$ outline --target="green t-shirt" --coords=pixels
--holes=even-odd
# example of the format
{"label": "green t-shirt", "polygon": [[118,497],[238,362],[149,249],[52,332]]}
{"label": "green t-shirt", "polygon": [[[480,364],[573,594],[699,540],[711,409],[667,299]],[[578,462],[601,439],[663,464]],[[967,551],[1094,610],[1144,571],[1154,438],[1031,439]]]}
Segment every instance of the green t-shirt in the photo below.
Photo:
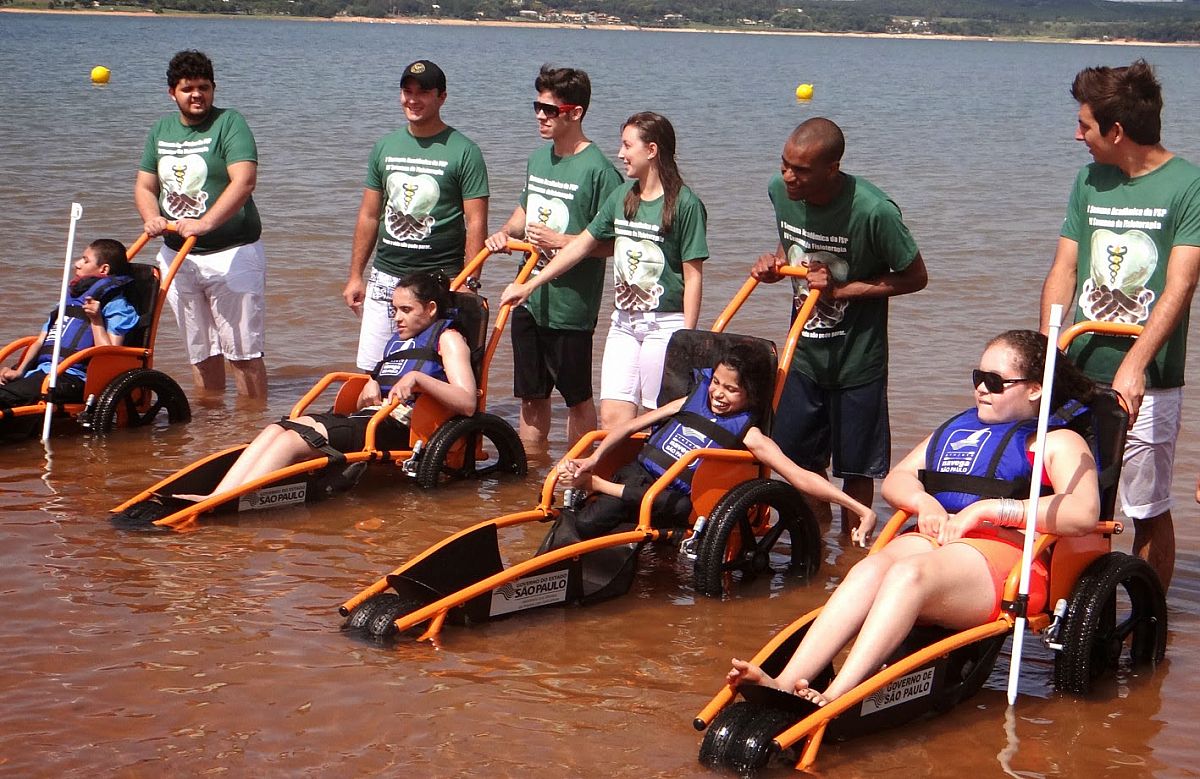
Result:
{"label": "green t-shirt", "polygon": [[615,239],[613,272],[616,308],[625,311],[670,313],[683,311],[683,262],[707,259],[709,253],[706,238],[706,210],[699,198],[686,186],[682,187],[676,200],[674,221],[670,232],[662,235],[663,196],[651,201],[640,201],[634,220],[627,220],[624,215],[624,199],[636,182],[630,181],[612,191],[587,229],[598,240]]}
{"label": "green t-shirt", "polygon": [[451,126],[431,137],[415,138],[405,126],[380,139],[371,152],[365,186],[384,194],[374,266],[392,275],[401,276],[417,271],[442,269],[456,272],[464,266],[466,231],[462,201],[489,196],[486,167],[479,147]]}
{"label": "green t-shirt", "polygon": [[[1082,169],[1075,181],[1061,235],[1078,243],[1075,321],[1095,320],[1144,325],[1164,289],[1169,256],[1174,245],[1200,246],[1200,168],[1179,157],[1173,157],[1152,172],[1130,179],[1118,167],[1093,163]],[[1089,377],[1099,381],[1111,382],[1130,345],[1131,338],[1086,335],[1074,340],[1069,354]],[[1183,386],[1187,332],[1189,319],[1186,307],[1179,323],[1147,368],[1146,379],[1150,387],[1165,388]]]}
{"label": "green t-shirt", "polygon": [[[247,161],[257,162],[257,150],[253,135],[243,116],[235,110],[214,107],[203,123],[190,126],[183,123],[178,113],[160,119],[152,127],[145,145],[140,170],[157,175],[159,183],[159,214],[170,220],[201,217],[221,195],[229,184],[228,164]],[[202,251],[215,251],[258,241],[261,235],[261,221],[252,196],[235,214],[214,230],[198,238],[196,248]],[[164,243],[177,251],[184,241],[172,232],[164,235]]]}
{"label": "green t-shirt", "polygon": [[[789,198],[781,176],[776,174],[767,187],[775,212],[780,240],[790,265],[804,265],[807,252],[827,251],[844,260],[844,267],[830,269],[839,276],[844,271],[847,281],[856,281],[906,269],[919,254],[915,241],[902,219],[900,209],[888,196],[864,178],[844,174],[843,188],[830,205],[818,206]],[[888,358],[888,299],[828,300],[822,296],[804,328],[791,367],[831,390],[857,386],[886,377]],[[797,285],[797,305],[807,296],[808,287],[802,280]]]}
{"label": "green t-shirt", "polygon": [[[534,152],[527,165],[527,181],[520,200],[528,223],[540,222],[556,232],[573,235],[582,232],[599,210],[609,193],[624,181],[609,159],[593,143],[571,156],[561,157],[554,154],[551,143]],[[603,289],[604,257],[588,257],[551,282],[535,289],[525,304],[538,324],[548,328],[589,331],[596,327]]]}

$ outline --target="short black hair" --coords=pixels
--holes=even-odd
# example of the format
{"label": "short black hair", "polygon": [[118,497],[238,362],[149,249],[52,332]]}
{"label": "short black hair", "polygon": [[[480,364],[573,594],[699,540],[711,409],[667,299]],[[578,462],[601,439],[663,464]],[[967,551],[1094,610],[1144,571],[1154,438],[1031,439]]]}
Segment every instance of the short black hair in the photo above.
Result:
{"label": "short black hair", "polygon": [[174,55],[167,68],[167,80],[169,88],[174,88],[182,79],[206,79],[215,84],[214,70],[212,62],[205,54],[197,50],[183,50]]}
{"label": "short black hair", "polygon": [[535,81],[535,90],[539,92],[549,91],[562,102],[581,106],[583,110],[581,116],[585,115],[590,104],[591,88],[589,76],[585,71],[573,68],[555,68],[548,64],[543,64]]}
{"label": "short black hair", "polygon": [[1124,132],[1131,140],[1140,145],[1151,146],[1159,144],[1161,135],[1161,112],[1163,104],[1161,86],[1151,65],[1142,58],[1125,67],[1090,67],[1079,72],[1072,83],[1071,92],[1076,101],[1089,106],[1102,134],[1107,134],[1115,123],[1120,123]]}
{"label": "short black hair", "polygon": [[94,252],[98,261],[102,264],[109,265],[109,276],[124,276],[132,274],[132,269],[127,257],[127,249],[121,242],[114,239],[103,238],[92,241],[89,246]]}

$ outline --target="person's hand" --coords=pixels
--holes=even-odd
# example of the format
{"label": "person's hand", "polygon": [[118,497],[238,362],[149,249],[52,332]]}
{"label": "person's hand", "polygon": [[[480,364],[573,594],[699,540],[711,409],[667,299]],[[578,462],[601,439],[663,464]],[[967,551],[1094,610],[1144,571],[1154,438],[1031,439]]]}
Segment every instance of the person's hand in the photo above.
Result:
{"label": "person's hand", "polygon": [[343,290],[342,296],[347,305],[357,316],[362,317],[363,303],[365,299],[366,287],[364,280],[360,276],[355,276],[348,281]]}
{"label": "person's hand", "polygon": [[420,388],[421,377],[424,375],[418,371],[410,371],[402,376],[390,390],[388,396],[389,401],[395,399],[407,404],[413,401]]}
{"label": "person's hand", "polygon": [[210,232],[213,228],[203,219],[188,219],[184,218],[176,221],[176,233],[182,238],[197,237],[202,236]]}
{"label": "person's hand", "polygon": [[759,256],[751,270],[751,276],[760,282],[765,283],[776,283],[783,277],[778,273],[778,269],[784,264],[783,260],[775,253],[766,253]]}
{"label": "person's hand", "polygon": [[1198,476],[1197,481],[1196,489],[1196,493],[1195,497],[1197,502],[1200,503],[1200,476]]}
{"label": "person's hand", "polygon": [[144,226],[144,230],[147,235],[151,237],[157,237],[167,231],[169,223],[167,219],[161,216],[157,216],[145,222]]}
{"label": "person's hand", "polygon": [[809,288],[813,290],[820,290],[825,300],[832,300],[837,299],[838,284],[834,278],[827,265],[819,262],[811,262],[808,268],[806,280]]}
{"label": "person's hand", "polygon": [[514,306],[522,305],[527,299],[532,291],[527,283],[510,283],[501,294],[500,305],[508,304]]}
{"label": "person's hand", "polygon": [[540,223],[533,223],[526,226],[526,240],[540,249],[547,250],[557,250],[563,248],[569,241],[568,236],[555,231]]}
{"label": "person's hand", "polygon": [[100,302],[94,298],[86,297],[82,306],[82,310],[89,323],[95,325],[103,324],[103,317],[100,308]]}
{"label": "person's hand", "polygon": [[937,538],[940,534],[942,527],[948,520],[949,515],[944,508],[931,496],[923,495],[919,502],[917,514],[918,530],[925,535]]}
{"label": "person's hand", "polygon": [[939,545],[944,545],[963,537],[970,531],[983,523],[984,501],[976,501],[955,514],[950,516],[942,524],[937,537]]}
{"label": "person's hand", "polygon": [[509,253],[508,244],[510,237],[506,231],[502,230],[487,237],[484,242],[487,249],[494,253]]}
{"label": "person's hand", "polygon": [[[0,368],[0,385],[16,379],[21,376],[21,372],[14,368]],[[1200,489],[1198,489],[1198,493],[1200,493]]]}
{"label": "person's hand", "polygon": [[382,405],[381,388],[376,380],[372,379],[366,382],[360,393],[358,400],[358,408],[361,409],[370,406],[375,406]]}
{"label": "person's hand", "polygon": [[875,511],[868,508],[866,512],[858,515],[858,526],[851,531],[851,543],[865,549],[877,522],[877,515]]}
{"label": "person's hand", "polygon": [[567,488],[574,488],[587,483],[596,464],[594,456],[583,459],[571,459],[565,458],[558,463],[557,470],[560,482]]}
{"label": "person's hand", "polygon": [[1145,394],[1145,372],[1129,368],[1123,363],[1117,370],[1112,383],[1112,387],[1124,400],[1128,407],[1129,418],[1128,425],[1131,430],[1137,417]]}

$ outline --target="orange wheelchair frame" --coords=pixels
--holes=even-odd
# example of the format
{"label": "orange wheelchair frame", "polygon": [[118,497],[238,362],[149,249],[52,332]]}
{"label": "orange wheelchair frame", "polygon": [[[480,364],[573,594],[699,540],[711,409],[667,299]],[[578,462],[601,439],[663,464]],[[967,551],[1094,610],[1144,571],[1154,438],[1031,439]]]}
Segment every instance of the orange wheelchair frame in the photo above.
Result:
{"label": "orange wheelchair frame", "polygon": [[[420,638],[427,641],[437,637],[449,616],[463,623],[482,621],[541,606],[585,603],[625,593],[632,580],[638,550],[647,542],[684,544],[695,551],[695,589],[705,595],[720,596],[735,574],[749,577],[771,571],[771,551],[787,531],[790,543],[789,570],[806,577],[818,570],[821,554],[821,530],[801,495],[786,482],[770,479],[770,472],[747,451],[703,447],[685,453],[645,491],[634,528],[553,548],[505,568],[501,558],[499,531],[532,522],[548,523],[556,520],[564,509],[553,505],[558,476],[555,468],[545,479],[538,504],[534,508],[488,520],[454,533],[370,585],[338,607],[350,631],[382,640],[428,623]],[[689,527],[655,528],[651,514],[654,499],[692,465],[696,465],[691,481],[692,512]],[[768,341],[724,334],[723,330],[759,282],[750,277],[716,321],[712,332],[680,331],[673,336],[666,363],[670,366],[677,339],[701,341],[740,338],[749,347],[775,351]],[[782,358],[777,362],[771,408],[777,404],[800,333],[820,294],[814,290],[794,318]],[[634,457],[647,437],[639,433],[615,448],[598,464],[595,474],[606,478]],[[595,431],[584,436],[566,456],[584,457],[607,433]],[[804,267],[784,267],[780,275],[805,276]],[[666,375],[660,403],[686,393],[671,394]],[[711,360],[687,367],[709,367]]]}
{"label": "orange wheelchair frame", "polygon": [[[1005,581],[1002,612],[994,621],[960,632],[917,626],[881,670],[821,708],[795,695],[754,685],[726,686],[695,716],[697,730],[708,729],[700,749],[701,763],[730,768],[744,775],[764,767],[773,756],[786,755],[799,771],[812,767],[824,737],[844,739],[911,722],[915,717],[947,710],[981,689],[1008,634],[1012,631],[1024,603],[1016,596],[1021,570],[1019,562]],[[1026,616],[1029,625],[1056,654],[1053,684],[1061,691],[1083,694],[1089,692],[1095,679],[1117,664],[1127,638],[1134,663],[1158,663],[1165,655],[1167,620],[1165,596],[1156,574],[1143,559],[1111,550],[1111,536],[1122,531],[1121,523],[1112,521],[1127,416],[1118,406],[1115,394],[1108,394],[1112,408],[1102,452],[1118,466],[1107,473],[1102,462],[1101,521],[1091,534],[1080,537],[1037,536],[1034,555],[1049,555],[1047,610]],[[751,660],[773,676],[781,671],[822,609],[817,608],[785,628]],[[1140,326],[1081,321],[1061,334],[1060,347],[1085,332],[1115,335],[1138,335]],[[898,511],[882,530],[870,553],[880,551],[900,530],[910,517]],[[836,673],[831,663],[811,684],[818,689],[828,685]]]}
{"label": "orange wheelchair frame", "polygon": [[[156,265],[134,264],[135,287],[144,293],[147,299],[136,306],[145,325],[136,328],[144,333],[140,343],[126,343],[122,345],[94,345],[66,357],[57,365],[57,375],[62,376],[68,368],[86,361],[86,375],[83,393],[84,402],[54,402],[53,419],[77,421],[86,429],[105,435],[118,427],[133,427],[151,424],[164,409],[171,423],[190,420],[190,408],[186,395],[176,382],[166,374],[153,369],[154,346],[160,319],[170,284],[196,241],[193,237],[186,239],[162,278]],[[38,421],[45,415],[50,390],[48,374],[42,384],[41,398],[35,403],[0,411],[0,435],[27,437],[36,434]],[[0,364],[19,353],[19,363],[38,340],[38,336],[27,336],[0,347]],[[127,250],[127,258],[133,260],[151,237],[143,233]]]}
{"label": "orange wheelchair frame", "polygon": [[[229,491],[195,502],[172,497],[177,494],[206,494],[212,491],[248,444],[234,446],[196,461],[113,508],[113,522],[126,529],[191,529],[202,514],[267,509],[321,500],[353,487],[370,463],[394,463],[403,473],[414,478],[423,488],[434,488],[446,480],[464,476],[485,477],[494,473],[525,474],[527,463],[523,445],[508,421],[486,412],[488,373],[511,307],[501,305],[491,335],[486,337],[487,300],[471,292],[460,292],[461,287],[476,288],[479,273],[491,252],[485,248],[450,283],[460,305],[476,305],[481,326],[467,337],[475,354],[483,343],[483,353],[477,365],[477,412],[470,416],[455,415],[429,396],[418,396],[409,423],[409,448],[397,451],[377,447],[376,430],[399,404],[395,399],[384,403],[370,418],[361,451],[319,455],[284,467]],[[346,415],[356,412],[358,395],[371,376],[363,373],[333,372],[322,377],[291,409],[288,419],[303,417],[330,388],[337,386],[331,412]],[[526,280],[538,261],[538,251],[529,243],[510,241],[507,249],[526,254],[516,280]]]}

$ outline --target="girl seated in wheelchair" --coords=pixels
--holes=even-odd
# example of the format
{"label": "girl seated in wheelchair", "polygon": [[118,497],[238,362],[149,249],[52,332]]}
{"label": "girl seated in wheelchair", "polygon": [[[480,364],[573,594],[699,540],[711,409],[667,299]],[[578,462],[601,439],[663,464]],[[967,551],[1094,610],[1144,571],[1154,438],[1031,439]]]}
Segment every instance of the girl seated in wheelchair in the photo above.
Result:
{"label": "girl seated in wheelchair", "polygon": [[[769,366],[746,358],[738,350],[728,350],[715,361],[713,368],[700,371],[698,384],[690,394],[647,412],[611,431],[587,459],[564,459],[558,466],[560,482],[574,489],[585,489],[593,493],[575,513],[574,525],[581,540],[611,533],[623,524],[636,523],[639,506],[648,488],[685,452],[699,448],[745,449],[795,488],[822,501],[836,503],[856,513],[861,521],[852,536],[854,542],[864,546],[876,521],[875,511],[850,497],[817,474],[796,466],[758,426],[755,409],[764,408],[764,397],[772,385]],[[691,514],[690,481],[696,463],[656,497],[652,510],[655,527],[686,527]],[[610,481],[591,473],[604,455],[636,432],[657,426],[635,460],[617,470]]]}
{"label": "girl seated in wheelchair", "polygon": [[[878,670],[919,621],[961,631],[998,618],[1005,579],[1021,558],[1027,501],[1009,497],[981,497],[971,477],[1010,482],[1012,495],[1029,492],[1038,415],[1047,342],[1043,334],[1015,329],[990,340],[972,377],[975,407],[951,419],[911,451],[883,482],[882,494],[892,505],[917,517],[916,531],[903,534],[854,566],[827,602],[782,672],[773,679],[757,666],[735,658],[727,679],[730,684],[759,684],[791,692],[822,706],[847,692]],[[1098,525],[1100,508],[1096,463],[1088,443],[1073,430],[1053,427],[1047,435],[1042,482],[1054,490],[1038,499],[1036,530],[1060,535],[1086,535]],[[1095,387],[1065,359],[1057,360],[1052,407],[1058,409],[1071,399],[1087,404]],[[1043,610],[1046,597],[1046,568],[1035,560],[1031,578],[1029,614]],[[808,685],[850,641],[855,640],[838,674],[824,691]]]}
{"label": "girl seated in wheelchair", "polygon": [[[418,395],[429,395],[455,414],[468,415],[475,414],[477,393],[469,346],[447,317],[451,306],[447,279],[441,274],[417,272],[400,279],[393,294],[395,332],[384,349],[385,354],[357,399],[358,412],[349,416],[328,413],[281,420],[266,427],[245,449],[211,494],[227,492],[289,465],[309,459],[331,448],[344,453],[363,449],[368,422],[386,399],[398,399],[402,404],[376,427],[376,449],[408,449],[409,433],[406,415]],[[209,495],[178,495],[174,497],[197,501],[207,499]]]}

